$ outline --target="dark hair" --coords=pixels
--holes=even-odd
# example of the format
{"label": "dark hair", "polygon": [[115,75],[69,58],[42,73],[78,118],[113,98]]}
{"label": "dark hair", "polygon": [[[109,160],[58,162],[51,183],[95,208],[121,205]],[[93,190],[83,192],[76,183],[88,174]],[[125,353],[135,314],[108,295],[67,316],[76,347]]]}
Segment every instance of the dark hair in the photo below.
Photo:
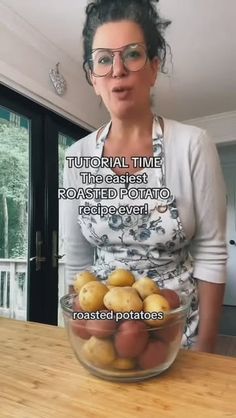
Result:
{"label": "dark hair", "polygon": [[160,59],[161,63],[161,71],[164,72],[164,68],[166,57],[166,50],[169,46],[166,42],[163,36],[163,32],[171,22],[170,20],[166,20],[161,18],[154,4],[159,2],[159,0],[96,0],[89,3],[86,8],[86,19],[83,30],[83,48],[84,52],[83,57],[83,67],[88,82],[91,83],[88,73],[89,65],[89,59],[91,55],[93,39],[98,27],[105,23],[123,20],[129,20],[139,24],[143,31],[148,53],[149,59],[153,59],[156,55]]}

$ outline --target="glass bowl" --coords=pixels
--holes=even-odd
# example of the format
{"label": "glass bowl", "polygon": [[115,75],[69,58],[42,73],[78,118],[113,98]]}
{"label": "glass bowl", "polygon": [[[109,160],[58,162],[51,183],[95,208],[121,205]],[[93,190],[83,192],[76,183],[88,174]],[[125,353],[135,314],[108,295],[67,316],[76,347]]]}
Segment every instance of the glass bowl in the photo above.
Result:
{"label": "glass bowl", "polygon": [[60,299],[60,304],[62,309],[65,327],[67,330],[69,340],[73,350],[77,358],[82,365],[94,375],[107,380],[125,382],[129,382],[143,380],[158,375],[168,369],[174,362],[181,347],[181,342],[191,301],[190,297],[183,294],[179,294],[181,304],[179,308],[169,311],[165,315],[164,321],[158,321],[158,326],[151,326],[146,320],[141,317],[132,319],[132,317],[119,319],[113,311],[98,311],[93,313],[94,316],[90,315],[88,319],[74,308],[77,294],[67,294]]}

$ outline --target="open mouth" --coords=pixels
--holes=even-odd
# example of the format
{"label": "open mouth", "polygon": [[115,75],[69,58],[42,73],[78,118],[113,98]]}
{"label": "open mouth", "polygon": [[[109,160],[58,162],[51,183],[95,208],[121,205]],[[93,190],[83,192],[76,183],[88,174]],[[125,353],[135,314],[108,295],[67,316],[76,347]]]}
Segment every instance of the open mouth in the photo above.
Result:
{"label": "open mouth", "polygon": [[112,92],[119,93],[127,92],[131,90],[130,88],[122,87],[116,87],[112,89]]}

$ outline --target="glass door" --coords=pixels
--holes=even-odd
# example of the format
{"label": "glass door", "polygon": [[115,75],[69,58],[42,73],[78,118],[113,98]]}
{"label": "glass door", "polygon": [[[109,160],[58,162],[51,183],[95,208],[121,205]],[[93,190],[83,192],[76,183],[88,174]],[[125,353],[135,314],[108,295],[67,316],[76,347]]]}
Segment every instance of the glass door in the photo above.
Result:
{"label": "glass door", "polygon": [[15,319],[39,322],[47,322],[44,304],[46,255],[44,254],[43,239],[45,203],[44,192],[45,185],[44,144],[44,127],[42,110],[39,106],[22,96],[0,84],[0,215],[0,315]]}
{"label": "glass door", "polygon": [[27,308],[28,248],[29,198],[29,148],[31,132],[31,123],[30,119],[20,114],[14,112],[4,106],[0,106],[0,315],[13,318],[25,320],[27,316]]}
{"label": "glass door", "polygon": [[58,200],[58,188],[63,186],[63,177],[65,153],[66,149],[76,141],[88,134],[88,131],[78,126],[55,115],[51,115],[46,118],[47,145],[45,154],[46,172],[46,195],[47,209],[46,222],[48,226],[46,239],[48,246],[47,253],[51,254],[49,257],[47,276],[50,277],[51,293],[48,302],[49,304],[53,294],[57,293],[57,300],[53,310],[56,316],[52,319],[62,326],[63,324],[62,316],[59,304],[60,297],[68,292],[65,281],[64,246],[62,224],[63,224],[60,212],[62,200]]}
{"label": "glass door", "polygon": [[[58,237],[58,252],[59,256],[58,261],[58,301],[65,294],[69,292],[66,286],[65,277],[65,268],[64,259],[65,251],[64,246],[63,225],[61,221],[62,219],[61,212],[61,208],[62,200],[59,199],[58,203],[59,205],[59,214]],[[76,139],[64,134],[60,132],[58,134],[58,163],[59,161],[58,170],[58,182],[59,188],[63,187],[63,175],[65,159],[65,155],[66,149],[74,143]],[[58,313],[58,325],[63,326],[63,320],[62,313],[59,306]]]}
{"label": "glass door", "polygon": [[60,239],[59,224],[59,212],[58,187],[62,184],[64,157],[66,148],[76,141],[88,134],[88,131],[24,97],[0,84],[0,316],[56,325],[61,322],[59,312],[59,299],[66,291],[64,277],[63,243]]}

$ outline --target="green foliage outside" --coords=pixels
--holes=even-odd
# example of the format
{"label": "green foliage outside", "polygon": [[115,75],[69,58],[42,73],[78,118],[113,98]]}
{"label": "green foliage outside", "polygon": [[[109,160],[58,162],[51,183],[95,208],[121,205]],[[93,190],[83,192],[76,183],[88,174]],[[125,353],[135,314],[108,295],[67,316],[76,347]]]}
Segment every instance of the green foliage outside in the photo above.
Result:
{"label": "green foliage outside", "polygon": [[29,133],[27,129],[10,124],[1,122],[0,127],[0,258],[25,258],[27,253],[27,212],[28,190],[28,153]]}
{"label": "green foliage outside", "polygon": [[[29,172],[29,129],[19,126],[15,126],[7,121],[0,119],[0,258],[21,258],[26,259],[27,255],[28,239],[28,212],[27,214],[28,200]],[[74,139],[59,133],[59,187],[62,187],[63,181],[63,168],[66,148],[74,142]]]}
{"label": "green foliage outside", "polygon": [[58,181],[59,187],[63,187],[63,172],[65,160],[65,153],[67,148],[75,142],[75,139],[72,138],[68,136],[62,135],[64,134],[59,133],[58,140],[59,147],[58,150],[58,162],[59,168],[58,166],[59,176],[59,183]]}

